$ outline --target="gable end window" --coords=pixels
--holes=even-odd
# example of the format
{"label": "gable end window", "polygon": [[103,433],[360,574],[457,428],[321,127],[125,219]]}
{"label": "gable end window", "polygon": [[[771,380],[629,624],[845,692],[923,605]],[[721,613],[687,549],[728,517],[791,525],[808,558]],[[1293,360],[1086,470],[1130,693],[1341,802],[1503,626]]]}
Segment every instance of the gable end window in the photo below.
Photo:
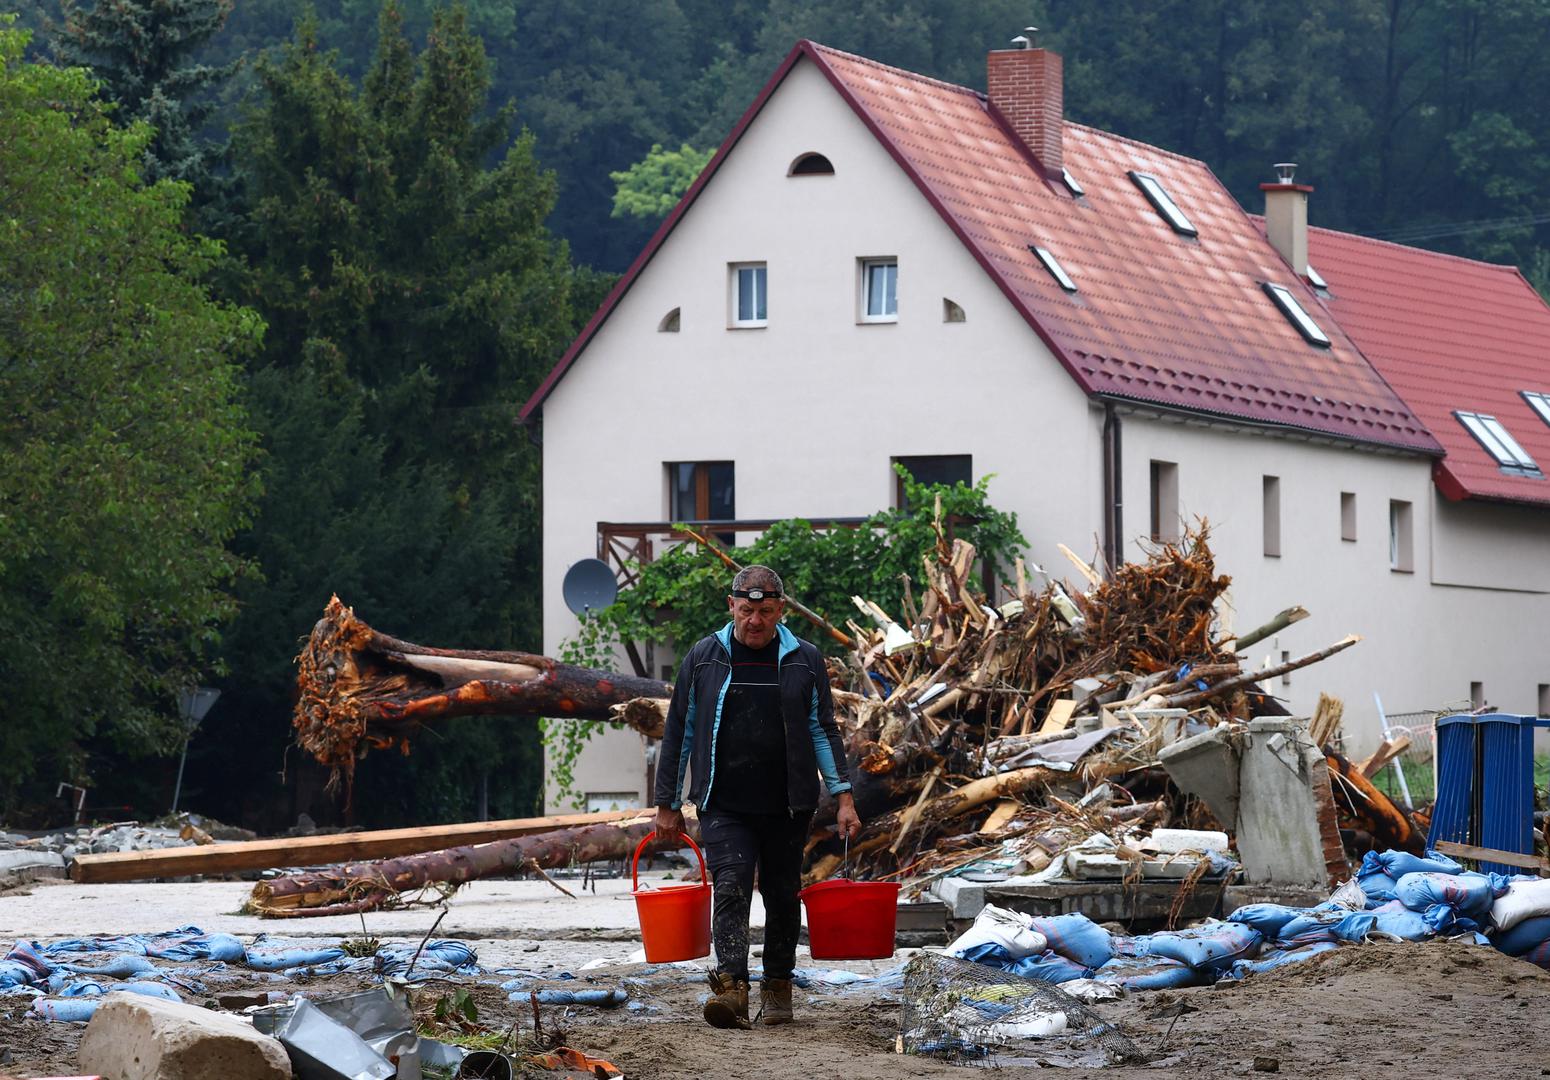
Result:
{"label": "gable end window", "polygon": [[669,485],[669,517],[675,522],[718,521],[733,520],[735,516],[735,479],[734,464],[728,461],[666,463]]}
{"label": "gable end window", "polygon": [[896,258],[877,259],[864,259],[860,261],[861,284],[860,321],[867,323],[897,323],[897,295],[898,267]]}
{"label": "gable end window", "polygon": [[763,263],[750,263],[730,265],[730,325],[734,328],[755,328],[767,326],[767,266]]}
{"label": "gable end window", "polygon": [[1498,420],[1495,416],[1465,411],[1455,411],[1454,415],[1466,429],[1494,459],[1504,472],[1514,475],[1542,478],[1543,474],[1534,460]]}
{"label": "gable end window", "polygon": [[[972,454],[952,455],[897,456],[891,459],[895,465],[902,466],[917,483],[950,485],[957,484],[972,485]],[[894,505],[901,510],[909,509],[904,479],[895,472],[895,494]]]}
{"label": "gable end window", "polygon": [[1330,348],[1331,341],[1291,292],[1283,286],[1267,282],[1262,285],[1264,290],[1284,315],[1309,343],[1322,348]]}
{"label": "gable end window", "polygon": [[1129,176],[1164,220],[1179,234],[1194,237],[1198,237],[1198,231],[1190,220],[1173,200],[1157,178],[1149,174],[1131,170]]}
{"label": "gable end window", "polygon": [[792,163],[788,171],[788,176],[834,175],[835,170],[829,159],[820,153],[810,152],[798,156]]}

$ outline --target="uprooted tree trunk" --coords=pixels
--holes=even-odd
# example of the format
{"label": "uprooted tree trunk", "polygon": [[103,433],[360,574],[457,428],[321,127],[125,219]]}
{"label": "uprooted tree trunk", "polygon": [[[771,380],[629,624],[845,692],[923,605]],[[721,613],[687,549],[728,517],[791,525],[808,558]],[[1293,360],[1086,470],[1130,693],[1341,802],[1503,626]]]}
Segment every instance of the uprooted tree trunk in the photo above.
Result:
{"label": "uprooted tree trunk", "polygon": [[[247,910],[266,917],[292,918],[361,913],[397,903],[401,895],[436,886],[456,886],[477,879],[628,857],[653,829],[652,819],[643,815],[638,821],[583,826],[411,856],[340,866],[260,881],[254,886]],[[685,822],[690,836],[698,837],[697,820],[691,817]],[[647,847],[647,854],[671,849],[655,842]]]}
{"label": "uprooted tree trunk", "polygon": [[400,640],[372,629],[334,596],[298,659],[298,700],[293,719],[299,744],[323,763],[350,778],[355,761],[369,749],[397,746],[407,753],[410,736],[427,722],[469,715],[519,715],[609,720],[611,707],[634,698],[668,698],[672,688],[665,682],[566,665],[549,658],[524,653],[431,648]]}

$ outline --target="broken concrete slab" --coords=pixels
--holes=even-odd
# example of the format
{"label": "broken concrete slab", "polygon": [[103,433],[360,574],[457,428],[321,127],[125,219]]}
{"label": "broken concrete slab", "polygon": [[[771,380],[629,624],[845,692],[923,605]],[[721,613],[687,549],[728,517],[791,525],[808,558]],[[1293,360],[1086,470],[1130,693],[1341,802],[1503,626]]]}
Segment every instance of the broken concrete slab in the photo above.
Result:
{"label": "broken concrete slab", "polygon": [[105,998],[87,1026],[78,1055],[82,1070],[118,1080],[207,1080],[217,1076],[225,1080],[289,1080],[292,1074],[288,1054],[278,1041],[260,1034],[240,1019],[192,1005],[130,994],[112,993]]}
{"label": "broken concrete slab", "polygon": [[11,850],[0,850],[0,888],[14,887],[42,880],[63,880],[66,875],[66,862],[64,856],[57,852],[42,850],[15,849]]}
{"label": "broken concrete slab", "polygon": [[1239,813],[1240,788],[1239,767],[1239,740],[1233,731],[1224,725],[1181,740],[1159,750],[1158,760],[1180,789],[1203,800],[1213,815],[1230,831],[1234,831]]}
{"label": "broken concrete slab", "polygon": [[974,919],[985,906],[986,883],[973,882],[954,877],[948,877],[938,882],[933,890],[939,899],[945,904],[952,919]]}
{"label": "broken concrete slab", "polygon": [[1323,778],[1324,755],[1310,740],[1305,726],[1299,721],[1279,718],[1257,718],[1247,725],[1239,776],[1240,799],[1237,826],[1238,849],[1247,883],[1262,883],[1326,885],[1327,871],[1321,838],[1314,782]]}

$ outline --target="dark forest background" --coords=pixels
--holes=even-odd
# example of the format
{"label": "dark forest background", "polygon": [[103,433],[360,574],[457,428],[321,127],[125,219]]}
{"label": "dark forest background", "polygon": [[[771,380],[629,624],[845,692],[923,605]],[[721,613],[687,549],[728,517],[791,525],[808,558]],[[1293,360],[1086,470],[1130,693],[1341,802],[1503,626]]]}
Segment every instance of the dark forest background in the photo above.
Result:
{"label": "dark forest background", "polygon": [[[801,36],[983,90],[985,53],[1036,22],[1041,43],[1065,55],[1067,117],[1204,159],[1251,211],[1274,161],[1299,161],[1317,224],[1519,266],[1543,292],[1550,280],[1550,198],[1542,181],[1550,142],[1550,0],[1361,0],[1048,3],[952,0],[653,0],[629,4],[550,0],[471,0],[448,8],[425,0],[13,0],[29,63],[89,67],[116,125],[143,119],[156,131],[140,156],[143,179],[188,184],[184,226],[224,245],[199,277],[212,299],[263,319],[262,343],[240,352],[240,418],[222,420],[253,436],[249,488],[230,493],[240,525],[217,539],[231,562],[209,572],[233,604],[214,604],[151,648],[130,616],[115,641],[78,642],[71,609],[58,613],[56,650],[81,650],[72,671],[148,671],[84,679],[66,695],[13,671],[0,803],[14,820],[58,819],[57,782],[86,784],[97,817],[157,813],[168,804],[181,736],[170,691],[195,676],[224,694],[191,743],[183,806],[266,830],[341,813],[317,770],[287,747],[294,653],[333,591],[380,629],[429,644],[540,651],[539,447],[515,412],[659,222],[664,200],[722,138]],[[449,725],[408,758],[371,757],[358,772],[355,819],[371,826],[521,814],[539,806],[542,755],[534,725],[482,718]],[[61,571],[7,556],[0,545],[0,600],[58,596]],[[0,664],[20,664],[21,624],[0,634]],[[0,199],[9,152],[0,138]]]}

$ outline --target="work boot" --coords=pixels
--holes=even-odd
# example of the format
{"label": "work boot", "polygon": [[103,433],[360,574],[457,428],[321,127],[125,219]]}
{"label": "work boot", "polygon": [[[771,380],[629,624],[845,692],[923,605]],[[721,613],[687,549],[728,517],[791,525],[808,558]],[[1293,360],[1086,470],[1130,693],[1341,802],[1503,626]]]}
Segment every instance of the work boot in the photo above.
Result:
{"label": "work boot", "polygon": [[712,994],[705,1004],[703,1014],[706,1021],[713,1027],[724,1029],[732,1028],[749,1029],[751,1025],[748,1016],[749,983],[745,980],[738,980],[719,972],[710,972],[708,978]]}
{"label": "work boot", "polygon": [[793,1019],[792,1000],[792,981],[788,979],[776,979],[766,978],[761,983],[760,1006],[758,1018],[763,1025],[775,1025],[791,1023]]}

